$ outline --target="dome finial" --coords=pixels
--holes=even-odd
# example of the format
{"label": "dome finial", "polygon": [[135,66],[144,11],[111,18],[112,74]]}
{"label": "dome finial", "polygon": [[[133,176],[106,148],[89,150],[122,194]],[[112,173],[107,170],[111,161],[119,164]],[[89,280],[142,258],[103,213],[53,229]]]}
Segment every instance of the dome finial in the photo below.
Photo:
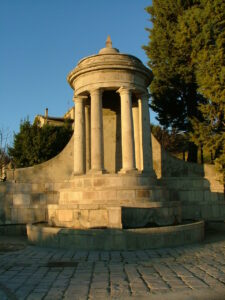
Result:
{"label": "dome finial", "polygon": [[104,49],[103,47],[99,52],[99,54],[115,54],[119,53],[119,50],[115,48],[112,47],[112,42],[110,36],[108,35],[106,40],[106,44]]}
{"label": "dome finial", "polygon": [[110,35],[107,36],[106,44],[106,48],[112,48],[112,43]]}

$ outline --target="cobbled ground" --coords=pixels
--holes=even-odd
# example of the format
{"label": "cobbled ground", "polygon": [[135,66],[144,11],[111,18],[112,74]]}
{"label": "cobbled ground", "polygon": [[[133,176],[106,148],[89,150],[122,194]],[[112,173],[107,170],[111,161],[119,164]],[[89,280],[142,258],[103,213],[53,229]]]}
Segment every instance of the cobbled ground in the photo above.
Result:
{"label": "cobbled ground", "polygon": [[[180,247],[138,251],[73,251],[49,248],[43,248],[25,244],[22,247],[20,243],[14,244],[1,237],[0,244],[0,300],[28,299],[26,300],[89,299],[191,299],[225,299],[225,233],[217,235],[213,234],[203,243]],[[220,296],[216,293],[220,290]]]}

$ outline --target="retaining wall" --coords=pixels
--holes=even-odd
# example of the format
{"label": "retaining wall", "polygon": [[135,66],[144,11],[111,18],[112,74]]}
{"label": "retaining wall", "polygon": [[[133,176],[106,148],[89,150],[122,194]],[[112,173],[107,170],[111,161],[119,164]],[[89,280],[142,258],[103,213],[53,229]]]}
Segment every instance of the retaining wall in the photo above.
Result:
{"label": "retaining wall", "polygon": [[[52,159],[42,164],[27,168],[22,168],[14,170],[7,170],[7,182],[0,182],[0,224],[23,224],[31,222],[40,222],[48,220],[47,209],[47,204],[58,204],[59,190],[63,188],[71,188],[70,179],[73,179],[73,136],[61,153]],[[202,165],[185,162],[174,157],[165,151],[152,135],[153,160],[153,164],[159,183],[167,187],[170,192],[171,200],[179,200],[182,204],[182,215],[183,219],[193,219],[197,220],[201,219],[215,221],[221,221],[225,220],[225,212],[224,189],[223,185],[218,181],[220,176],[212,165]]]}

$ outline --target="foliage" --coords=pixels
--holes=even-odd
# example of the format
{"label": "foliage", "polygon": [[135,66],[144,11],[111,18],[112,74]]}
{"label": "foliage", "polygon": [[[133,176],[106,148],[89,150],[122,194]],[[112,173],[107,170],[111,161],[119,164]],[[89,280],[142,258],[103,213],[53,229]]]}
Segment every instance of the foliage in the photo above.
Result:
{"label": "foliage", "polygon": [[211,154],[218,169],[223,173],[224,183],[225,181],[225,63],[225,4],[224,0],[172,0],[168,1],[158,0],[153,0],[153,5],[147,8],[147,12],[151,15],[151,20],[153,24],[153,29],[148,29],[150,40],[148,46],[144,47],[149,59],[149,65],[153,72],[154,79],[150,87],[153,101],[151,106],[158,114],[158,121],[165,127],[170,127],[186,131],[190,141],[194,142],[201,150]]}
{"label": "foliage", "polygon": [[[157,118],[162,126],[167,128],[171,127],[179,131],[190,132],[194,131],[190,120],[194,117],[200,119],[201,115],[197,108],[199,103],[204,103],[204,99],[202,95],[197,92],[196,76],[195,71],[195,64],[191,56],[192,45],[190,45],[189,40],[184,38],[179,35],[180,29],[180,23],[183,17],[189,9],[198,3],[198,1],[192,1],[172,0],[168,1],[160,0],[154,0],[152,5],[146,9],[151,16],[151,20],[153,24],[153,28],[147,29],[149,33],[149,43],[144,48],[149,59],[149,66],[153,72],[154,78],[150,86],[152,101],[151,108],[159,114]],[[197,161],[197,148],[190,142],[189,147],[188,161]]]}
{"label": "foliage", "polygon": [[163,147],[166,150],[173,154],[183,153],[188,150],[188,141],[186,136],[182,133],[177,132],[175,128],[170,131],[161,127],[162,126],[156,125],[151,125],[151,131],[152,133],[160,143]]}
{"label": "foliage", "polygon": [[72,129],[70,124],[66,121],[64,126],[54,126],[46,124],[40,127],[38,122],[31,124],[28,120],[24,120],[20,125],[20,132],[14,135],[14,142],[13,147],[9,147],[8,151],[13,163],[15,167],[26,167],[41,163],[53,157],[59,153],[65,146],[68,142],[72,135]]}
{"label": "foliage", "polygon": [[9,163],[9,157],[7,151],[7,146],[9,135],[9,133],[4,131],[3,129],[0,129],[0,180],[5,180],[5,174],[4,170],[5,166]]}
{"label": "foliage", "polygon": [[198,34],[195,34],[191,41],[193,50],[191,54],[192,59],[195,63],[196,67],[195,71],[198,88],[198,92],[202,94],[207,99],[206,103],[199,105],[199,109],[203,117],[202,121],[193,117],[192,124],[194,130],[190,137],[196,144],[204,146],[209,151],[213,154],[217,168],[223,172],[224,183],[225,181],[225,2],[222,0],[208,1],[210,0],[201,0],[199,5],[192,8],[181,21],[181,28],[180,35],[184,35],[196,28],[200,28]]}

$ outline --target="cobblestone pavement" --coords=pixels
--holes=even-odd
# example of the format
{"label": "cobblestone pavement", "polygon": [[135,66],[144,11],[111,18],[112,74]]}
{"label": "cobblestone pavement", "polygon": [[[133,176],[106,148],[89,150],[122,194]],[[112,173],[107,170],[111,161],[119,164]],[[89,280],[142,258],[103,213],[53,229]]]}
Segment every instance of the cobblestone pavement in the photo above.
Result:
{"label": "cobblestone pavement", "polygon": [[225,234],[223,239],[182,247],[140,251],[71,251],[37,247],[28,245],[16,251],[0,252],[0,300],[26,299],[30,300],[39,299],[51,300],[64,299],[126,299],[130,298],[139,299],[199,299],[198,295],[205,295],[200,299],[225,299]]}

